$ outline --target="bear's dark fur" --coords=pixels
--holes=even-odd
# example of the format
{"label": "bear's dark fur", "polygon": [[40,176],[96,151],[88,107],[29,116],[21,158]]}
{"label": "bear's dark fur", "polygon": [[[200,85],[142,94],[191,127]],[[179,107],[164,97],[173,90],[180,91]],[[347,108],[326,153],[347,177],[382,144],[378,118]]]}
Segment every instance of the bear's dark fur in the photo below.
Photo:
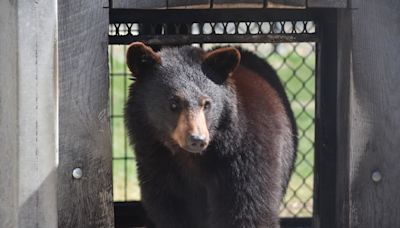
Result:
{"label": "bear's dark fur", "polygon": [[[272,228],[279,227],[279,206],[288,183],[295,155],[297,145],[295,120],[283,88],[275,72],[266,62],[250,52],[230,47],[219,48],[208,52],[192,47],[166,48],[156,53],[149,47],[141,43],[132,43],[128,50],[126,62],[136,78],[136,82],[132,84],[125,110],[125,122],[135,151],[143,204],[150,219],[157,228]],[[189,136],[198,134],[201,144],[193,144]]]}

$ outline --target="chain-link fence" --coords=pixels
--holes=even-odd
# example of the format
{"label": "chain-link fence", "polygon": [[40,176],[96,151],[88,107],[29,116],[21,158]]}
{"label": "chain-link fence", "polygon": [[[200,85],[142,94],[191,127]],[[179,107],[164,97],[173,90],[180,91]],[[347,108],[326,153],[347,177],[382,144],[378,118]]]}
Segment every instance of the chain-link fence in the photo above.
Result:
{"label": "chain-link fence", "polygon": [[[288,189],[281,206],[281,217],[312,217],[313,193],[314,138],[315,128],[314,124],[315,104],[315,68],[316,62],[315,43],[300,42],[302,43],[256,43],[234,44],[253,51],[268,62],[277,72],[285,88],[295,115],[298,127],[299,144],[295,168]],[[126,45],[109,45],[109,52],[110,82],[111,114],[113,153],[113,181],[114,201],[125,201],[140,200],[140,193],[137,179],[134,153],[128,142],[126,132],[123,123],[123,106],[127,97],[127,89],[131,82],[129,78],[130,73],[126,66],[125,61]],[[204,44],[203,48],[208,49],[216,45],[212,44]]]}

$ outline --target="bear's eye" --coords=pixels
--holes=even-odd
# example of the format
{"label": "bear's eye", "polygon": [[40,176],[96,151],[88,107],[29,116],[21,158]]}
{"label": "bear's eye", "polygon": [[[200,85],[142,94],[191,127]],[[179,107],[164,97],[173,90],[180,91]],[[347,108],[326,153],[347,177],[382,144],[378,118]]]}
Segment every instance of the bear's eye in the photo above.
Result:
{"label": "bear's eye", "polygon": [[209,110],[211,107],[211,102],[209,101],[205,101],[204,104],[203,108],[204,106],[204,110]]}
{"label": "bear's eye", "polygon": [[170,102],[170,107],[171,111],[175,112],[179,110],[179,101],[176,99],[171,99]]}
{"label": "bear's eye", "polygon": [[175,103],[171,103],[171,107],[170,107],[172,111],[176,111],[178,109],[178,105]]}

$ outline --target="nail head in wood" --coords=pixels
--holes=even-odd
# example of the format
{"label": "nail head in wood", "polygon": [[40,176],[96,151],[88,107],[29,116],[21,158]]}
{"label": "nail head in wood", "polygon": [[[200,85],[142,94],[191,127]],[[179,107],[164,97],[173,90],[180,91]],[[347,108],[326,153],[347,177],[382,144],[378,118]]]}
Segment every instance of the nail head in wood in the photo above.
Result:
{"label": "nail head in wood", "polygon": [[76,179],[80,179],[82,176],[82,172],[81,168],[75,168],[72,173],[73,178]]}
{"label": "nail head in wood", "polygon": [[371,176],[371,178],[375,183],[376,181],[376,183],[381,181],[382,179],[382,174],[378,171],[374,171]]}

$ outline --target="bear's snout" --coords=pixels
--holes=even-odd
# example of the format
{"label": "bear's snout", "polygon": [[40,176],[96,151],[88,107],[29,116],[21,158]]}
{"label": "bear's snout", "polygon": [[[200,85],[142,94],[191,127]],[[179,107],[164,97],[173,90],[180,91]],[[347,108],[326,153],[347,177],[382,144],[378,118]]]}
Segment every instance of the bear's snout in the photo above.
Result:
{"label": "bear's snout", "polygon": [[195,112],[193,111],[183,110],[180,114],[176,127],[172,133],[171,137],[183,150],[194,153],[200,153],[207,148],[209,141],[209,133],[204,112],[203,110],[199,110]]}
{"label": "bear's snout", "polygon": [[190,153],[191,152],[197,153],[202,151],[207,147],[208,143],[207,137],[204,135],[189,134],[187,138],[187,149]]}

